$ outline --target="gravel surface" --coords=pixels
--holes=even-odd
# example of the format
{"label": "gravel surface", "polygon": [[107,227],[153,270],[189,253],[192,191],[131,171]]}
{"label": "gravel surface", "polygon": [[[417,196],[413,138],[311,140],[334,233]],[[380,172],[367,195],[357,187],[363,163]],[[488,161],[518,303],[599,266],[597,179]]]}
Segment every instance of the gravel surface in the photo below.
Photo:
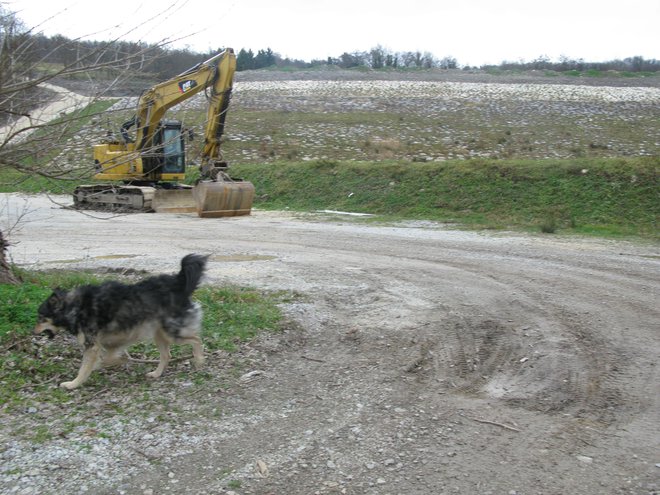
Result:
{"label": "gravel surface", "polygon": [[[660,249],[657,245],[557,236],[464,232],[426,221],[385,225],[364,224],[347,216],[256,211],[251,216],[211,221],[184,214],[87,215],[64,209],[42,196],[1,195],[8,218],[24,216],[12,235],[11,259],[18,265],[34,269],[60,268],[122,271],[173,272],[184,253],[197,252],[213,254],[205,283],[246,285],[269,290],[294,291],[300,295],[283,307],[290,323],[282,334],[262,336],[236,353],[211,355],[202,381],[181,362],[158,381],[128,385],[127,370],[108,370],[109,387],[84,386],[57,404],[38,404],[18,414],[2,414],[0,433],[0,492],[26,494],[92,493],[97,494],[317,494],[657,494],[660,487],[660,334]],[[30,434],[46,425],[51,435],[37,440]]]}
{"label": "gravel surface", "polygon": [[[498,76],[460,71],[430,71],[426,73],[380,73],[325,70],[288,73],[269,71],[237,72],[223,148],[230,163],[260,163],[273,160],[359,160],[444,161],[476,158],[497,159],[521,159],[635,156],[657,156],[660,150],[660,77],[638,78],[555,78],[538,75]],[[112,133],[118,138],[118,128],[135,110],[138,99],[127,90],[105,116],[94,119],[75,136],[51,162],[52,170],[92,168],[89,149]],[[204,134],[202,116],[208,104],[203,93],[173,108],[167,117],[182,120],[198,137]],[[87,95],[94,85],[70,81],[57,81],[70,89]],[[64,88],[59,88],[60,99],[52,104],[59,112],[66,105]],[[188,146],[189,159],[198,159],[200,143]],[[89,101],[73,92],[68,97],[70,101]]]}

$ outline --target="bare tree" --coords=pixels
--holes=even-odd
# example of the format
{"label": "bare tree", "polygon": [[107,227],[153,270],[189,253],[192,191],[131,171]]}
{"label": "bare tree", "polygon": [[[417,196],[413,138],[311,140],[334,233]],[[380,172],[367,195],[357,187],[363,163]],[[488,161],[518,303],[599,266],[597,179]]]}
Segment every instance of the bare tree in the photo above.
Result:
{"label": "bare tree", "polygon": [[455,57],[447,56],[445,57],[444,57],[438,62],[438,66],[443,69],[455,69],[458,67],[458,63]]}
{"label": "bare tree", "polygon": [[382,69],[385,65],[387,52],[381,45],[377,45],[376,47],[371,49],[369,56],[370,60],[370,64],[373,69]]}
{"label": "bare tree", "polygon": [[[42,36],[25,27],[13,12],[7,10],[0,3],[0,174],[5,182],[9,179],[23,180],[27,177],[39,177],[51,181],[74,180],[89,176],[93,168],[92,160],[87,157],[90,149],[88,143],[82,143],[72,151],[76,156],[73,160],[57,159],[62,156],[63,144],[72,138],[83,121],[90,120],[89,106],[104,97],[110,89],[132,76],[145,65],[145,61],[163,55],[163,47],[169,40],[149,45],[142,43],[127,43],[117,39],[106,42],[85,42],[79,39],[73,40],[60,36],[49,39],[50,43],[44,45]],[[12,275],[5,254],[8,244],[7,237],[0,228],[0,283],[17,281]],[[87,86],[86,96],[72,94],[62,91],[51,82],[67,79],[76,79]],[[60,63],[52,64],[52,59],[57,59]],[[96,80],[103,84],[92,84]]]}
{"label": "bare tree", "polygon": [[6,259],[5,255],[8,245],[7,241],[4,238],[3,233],[4,232],[0,231],[0,284],[15,284],[19,282],[18,278],[12,271]]}

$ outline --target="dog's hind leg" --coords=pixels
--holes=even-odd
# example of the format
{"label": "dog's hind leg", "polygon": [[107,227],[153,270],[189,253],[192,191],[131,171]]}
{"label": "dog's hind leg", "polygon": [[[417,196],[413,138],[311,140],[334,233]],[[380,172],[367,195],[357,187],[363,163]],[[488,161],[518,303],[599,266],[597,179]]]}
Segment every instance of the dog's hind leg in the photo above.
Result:
{"label": "dog's hind leg", "polygon": [[60,387],[71,390],[76,388],[83,384],[87,380],[91,373],[96,367],[100,358],[101,350],[98,344],[89,347],[84,350],[82,361],[77,377],[72,381],[60,383]]}
{"label": "dog's hind leg", "polygon": [[171,358],[170,350],[169,345],[169,341],[165,335],[163,334],[161,330],[157,330],[154,336],[154,340],[159,350],[160,356],[160,360],[158,366],[154,371],[147,373],[147,376],[151,378],[159,378],[167,366]]}
{"label": "dog's hind leg", "polygon": [[195,335],[195,336],[189,338],[193,340],[192,344],[193,358],[193,362],[195,369],[199,370],[204,364],[205,359],[204,355],[202,342],[199,336]]}
{"label": "dog's hind leg", "polygon": [[203,365],[205,360],[202,341],[199,335],[201,331],[202,323],[202,310],[199,303],[194,303],[192,307],[186,313],[185,325],[177,332],[174,341],[177,344],[191,344],[193,353],[193,365],[198,371]]}
{"label": "dog's hind leg", "polygon": [[195,369],[199,370],[203,365],[205,361],[202,342],[198,334],[189,336],[177,338],[175,342],[178,344],[191,344],[193,353],[193,364]]}

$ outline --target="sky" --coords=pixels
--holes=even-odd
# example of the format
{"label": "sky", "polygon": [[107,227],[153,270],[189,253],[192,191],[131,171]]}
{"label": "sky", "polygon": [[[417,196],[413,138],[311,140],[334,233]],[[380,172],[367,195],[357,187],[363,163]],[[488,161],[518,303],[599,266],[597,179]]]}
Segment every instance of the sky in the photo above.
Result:
{"label": "sky", "polygon": [[367,51],[379,45],[391,52],[419,51],[432,53],[437,58],[454,57],[460,66],[478,66],[506,61],[531,61],[545,55],[554,61],[563,56],[593,62],[606,61],[640,55],[646,59],[660,59],[660,0],[408,0],[402,1],[376,0],[113,0],[107,3],[88,0],[2,0],[3,7],[14,12],[29,28],[47,35],[61,34],[70,38],[108,40],[120,37],[125,40],[155,43],[167,40],[175,47],[204,52],[224,47],[258,50],[270,48],[281,56],[307,61],[339,56],[345,52]]}

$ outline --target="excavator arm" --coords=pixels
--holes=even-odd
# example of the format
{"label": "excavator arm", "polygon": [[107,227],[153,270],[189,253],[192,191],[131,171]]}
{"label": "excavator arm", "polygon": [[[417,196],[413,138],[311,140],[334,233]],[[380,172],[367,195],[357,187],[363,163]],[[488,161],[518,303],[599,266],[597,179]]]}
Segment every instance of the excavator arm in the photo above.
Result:
{"label": "excavator arm", "polygon": [[195,66],[181,74],[167,81],[154,86],[142,94],[135,117],[137,128],[136,139],[136,150],[146,150],[155,145],[154,138],[160,123],[168,110],[197,94],[210,88],[210,102],[208,108],[203,156],[210,161],[219,157],[219,145],[221,136],[224,129],[224,122],[231,92],[234,73],[236,69],[236,58],[232,49],[228,49]]}
{"label": "excavator arm", "polygon": [[204,147],[202,151],[202,163],[201,168],[203,177],[212,177],[216,168],[226,169],[220,150],[221,137],[224,131],[224,123],[232,88],[233,77],[236,69],[236,58],[232,49],[228,49],[193,67],[181,74],[169,80],[154,86],[143,93],[140,98],[135,116],[122,126],[122,135],[125,141],[130,141],[127,130],[136,125],[135,150],[142,155],[142,172],[145,177],[155,179],[159,172],[159,163],[151,163],[150,156],[154,154],[150,150],[157,150],[162,144],[160,134],[164,117],[168,110],[205,90],[209,90],[209,101],[204,138]]}
{"label": "excavator arm", "polygon": [[212,84],[209,98],[203,148],[201,169],[202,177],[216,178],[216,172],[226,170],[227,164],[223,161],[220,146],[222,136],[224,132],[225,120],[231,95],[233,78],[236,67],[236,59],[233,55],[224,59],[219,62],[219,70]]}

